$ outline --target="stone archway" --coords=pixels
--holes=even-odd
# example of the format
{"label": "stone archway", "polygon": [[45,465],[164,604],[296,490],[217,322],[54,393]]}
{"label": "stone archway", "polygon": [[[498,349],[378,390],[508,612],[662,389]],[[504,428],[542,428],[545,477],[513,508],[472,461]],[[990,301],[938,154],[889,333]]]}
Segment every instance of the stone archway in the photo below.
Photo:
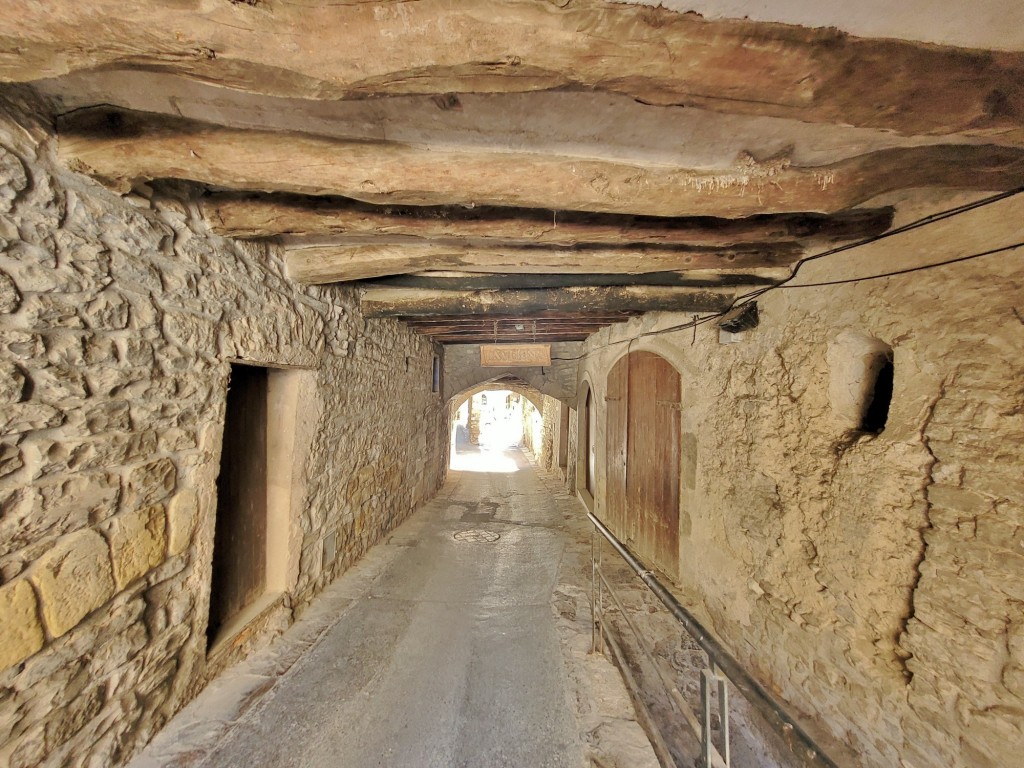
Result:
{"label": "stone archway", "polygon": [[465,426],[466,432],[459,437],[457,421],[461,407],[468,402],[472,403],[475,396],[482,393],[500,391],[511,392],[522,397],[532,405],[543,419],[544,408],[543,403],[544,396],[534,387],[515,376],[504,374],[483,383],[478,384],[460,392],[449,399],[450,449],[450,460],[454,460],[457,452],[457,444],[460,439],[475,445],[480,435],[479,412],[475,413],[477,421],[474,421],[474,410],[471,406],[468,416],[468,421]]}
{"label": "stone archway", "polygon": [[489,391],[507,390],[522,396],[531,402],[539,411],[543,412],[543,396],[541,392],[531,385],[516,376],[503,375],[468,388],[452,396],[449,401],[453,413],[469,398],[479,393]]}

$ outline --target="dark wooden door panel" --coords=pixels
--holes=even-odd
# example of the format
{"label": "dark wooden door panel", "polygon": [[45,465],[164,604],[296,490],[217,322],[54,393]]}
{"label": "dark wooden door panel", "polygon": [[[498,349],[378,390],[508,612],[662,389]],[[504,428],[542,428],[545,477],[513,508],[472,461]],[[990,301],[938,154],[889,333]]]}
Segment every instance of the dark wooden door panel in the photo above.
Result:
{"label": "dark wooden door panel", "polygon": [[606,392],[606,468],[605,523],[618,537],[628,543],[635,538],[626,507],[627,463],[628,378],[628,359],[624,357],[615,364],[608,376]]}
{"label": "dark wooden door panel", "polygon": [[227,403],[220,473],[217,484],[218,500],[215,531],[210,613],[210,632],[214,633],[234,616],[265,591],[267,500],[267,413],[268,371],[262,368],[237,365],[232,367]]}
{"label": "dark wooden door panel", "polygon": [[643,557],[674,577],[678,566],[678,549],[680,430],[679,412],[681,393],[681,377],[668,361],[652,352],[637,352],[619,360],[609,374],[607,405],[607,483],[606,506],[609,527]]}

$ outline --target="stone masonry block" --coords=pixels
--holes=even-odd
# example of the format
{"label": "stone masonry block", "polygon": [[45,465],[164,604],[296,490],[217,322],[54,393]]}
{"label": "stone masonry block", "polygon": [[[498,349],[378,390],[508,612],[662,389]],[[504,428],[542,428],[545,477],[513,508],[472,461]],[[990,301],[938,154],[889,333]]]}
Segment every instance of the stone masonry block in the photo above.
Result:
{"label": "stone masonry block", "polygon": [[6,669],[30,656],[42,647],[44,640],[43,629],[38,616],[36,594],[27,580],[20,579],[0,587],[0,670]]}
{"label": "stone masonry block", "polygon": [[173,498],[168,505],[168,550],[170,555],[178,555],[185,551],[189,546],[198,515],[199,507],[198,495],[194,489],[187,489]]}
{"label": "stone masonry block", "polygon": [[128,479],[128,503],[133,505],[151,504],[165,498],[173,491],[177,477],[177,468],[170,458],[162,458],[138,467],[132,470]]}
{"label": "stone masonry block", "polygon": [[115,592],[108,546],[102,536],[94,530],[85,529],[66,536],[40,558],[32,568],[30,578],[38,591],[45,625],[53,637],[61,636],[74,627],[88,614],[105,603]]}
{"label": "stone masonry block", "polygon": [[163,562],[166,549],[166,515],[163,505],[156,505],[114,517],[111,522],[110,537],[114,576],[118,589],[122,589],[130,583]]}

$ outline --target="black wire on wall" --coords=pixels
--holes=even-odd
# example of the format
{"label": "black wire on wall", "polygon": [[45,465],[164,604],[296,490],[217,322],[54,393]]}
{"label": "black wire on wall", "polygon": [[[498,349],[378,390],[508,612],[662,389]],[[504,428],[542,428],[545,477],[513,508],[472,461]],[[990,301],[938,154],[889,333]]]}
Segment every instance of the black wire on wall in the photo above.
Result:
{"label": "black wire on wall", "polygon": [[804,264],[845,252],[930,225],[1001,201],[1023,193],[1023,186],[929,215],[883,233],[851,243],[836,247],[799,260],[794,266],[792,273],[784,281],[739,296],[728,309],[702,318],[697,318],[682,324],[639,334],[628,340],[622,340],[608,343],[579,356],[552,359],[566,361],[580,360],[599,350],[622,344],[631,344],[637,339],[669,333],[696,327],[719,319],[734,310],[774,290],[821,287],[867,281],[919,272],[1014,250],[1024,247],[1024,241],[955,258],[884,273],[824,282],[790,285]]}

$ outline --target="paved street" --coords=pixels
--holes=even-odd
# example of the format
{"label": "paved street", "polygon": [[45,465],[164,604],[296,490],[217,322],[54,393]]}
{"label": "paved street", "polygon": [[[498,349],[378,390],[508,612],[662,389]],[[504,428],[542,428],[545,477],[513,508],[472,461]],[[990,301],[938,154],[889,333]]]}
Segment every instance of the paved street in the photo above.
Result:
{"label": "paved street", "polygon": [[583,754],[566,689],[550,600],[565,543],[558,512],[534,471],[517,450],[488,452],[470,448],[456,463],[476,470],[495,466],[498,472],[454,471],[438,497],[418,512],[413,534],[403,525],[389,543],[402,549],[365,594],[351,602],[342,618],[276,688],[268,701],[245,716],[202,766],[212,768],[271,766],[325,767],[576,766],[582,765]]}

